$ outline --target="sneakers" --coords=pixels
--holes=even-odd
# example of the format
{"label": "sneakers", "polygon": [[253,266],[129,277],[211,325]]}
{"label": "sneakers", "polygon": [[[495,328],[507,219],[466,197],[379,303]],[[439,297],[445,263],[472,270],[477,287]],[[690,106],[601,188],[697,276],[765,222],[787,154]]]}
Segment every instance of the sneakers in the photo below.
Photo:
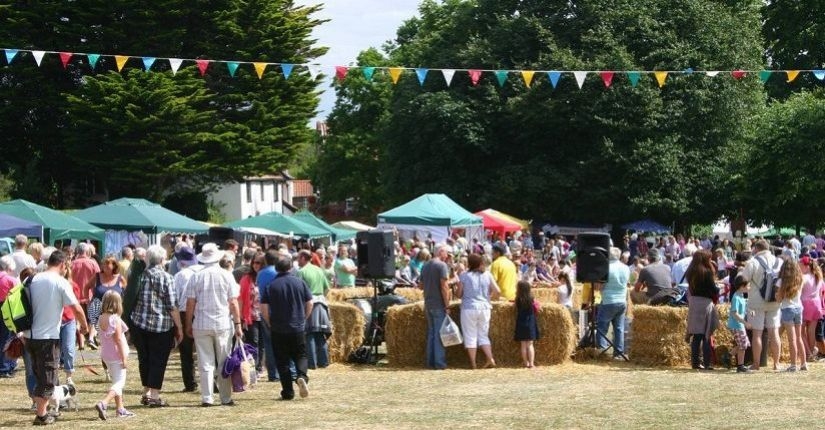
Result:
{"label": "sneakers", "polygon": [[103,402],[98,402],[95,407],[98,413],[98,417],[102,420],[107,420],[107,416],[106,412],[107,406],[102,403]]}
{"label": "sneakers", "polygon": [[792,373],[797,371],[797,367],[794,365],[792,365],[790,366],[783,371],[786,372]]}
{"label": "sneakers", "polygon": [[736,369],[736,372],[739,373],[753,373],[753,370],[743,365],[738,365]]}
{"label": "sneakers", "polygon": [[33,425],[38,426],[43,426],[53,424],[55,423],[55,418],[52,416],[48,414],[44,415],[46,416],[36,416],[33,422]]}
{"label": "sneakers", "polygon": [[122,409],[118,409],[116,413],[118,418],[128,418],[133,417],[136,415],[135,414],[128,410],[124,408],[120,408]]}
{"label": "sneakers", "polygon": [[299,389],[299,393],[300,397],[305,398],[309,395],[308,384],[306,380],[302,377],[298,377],[296,381],[297,384]]}
{"label": "sneakers", "polygon": [[166,407],[169,405],[168,404],[164,399],[158,398],[157,399],[149,398],[147,402],[147,406],[150,408],[155,408]]}

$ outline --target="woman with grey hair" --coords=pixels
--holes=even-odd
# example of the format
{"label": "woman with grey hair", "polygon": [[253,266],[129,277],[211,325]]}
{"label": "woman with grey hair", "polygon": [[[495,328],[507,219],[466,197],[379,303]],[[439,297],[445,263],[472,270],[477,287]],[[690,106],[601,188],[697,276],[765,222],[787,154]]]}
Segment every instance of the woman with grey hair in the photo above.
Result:
{"label": "woman with grey hair", "polygon": [[145,392],[140,402],[150,407],[160,407],[167,406],[166,402],[160,398],[160,394],[170,353],[176,344],[182,339],[183,333],[174,286],[174,278],[162,268],[166,257],[166,250],[159,245],[151,245],[146,252],[146,269],[141,276],[137,286],[137,298],[130,316],[133,328],[132,339],[138,354],[140,379]]}

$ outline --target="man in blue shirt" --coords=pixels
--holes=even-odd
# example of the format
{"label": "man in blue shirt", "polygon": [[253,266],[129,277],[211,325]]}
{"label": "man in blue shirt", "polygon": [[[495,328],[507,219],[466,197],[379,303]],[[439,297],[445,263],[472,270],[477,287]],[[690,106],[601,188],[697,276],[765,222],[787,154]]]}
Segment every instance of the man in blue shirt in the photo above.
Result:
{"label": "man in blue shirt", "polygon": [[619,259],[621,255],[621,249],[612,246],[609,251],[609,265],[607,282],[602,287],[601,295],[602,299],[597,311],[597,328],[601,336],[597,336],[597,344],[602,351],[608,347],[605,338],[609,324],[613,324],[613,358],[622,361],[624,353],[624,330],[628,284],[630,272],[628,266],[622,263]]}

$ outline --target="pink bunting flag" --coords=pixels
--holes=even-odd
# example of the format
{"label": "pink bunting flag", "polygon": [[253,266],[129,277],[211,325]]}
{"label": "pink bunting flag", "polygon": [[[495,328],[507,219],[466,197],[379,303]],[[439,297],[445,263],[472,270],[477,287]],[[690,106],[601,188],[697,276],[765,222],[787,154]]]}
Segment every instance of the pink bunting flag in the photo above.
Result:
{"label": "pink bunting flag", "polygon": [[344,66],[336,66],[335,69],[336,73],[336,77],[339,81],[343,81],[346,77],[348,71],[348,67]]}
{"label": "pink bunting flag", "polygon": [[60,52],[59,55],[62,64],[65,70],[67,67],[68,63],[70,60],[73,54],[68,52]]}
{"label": "pink bunting flag", "polygon": [[612,84],[612,81],[614,76],[614,72],[612,71],[601,71],[600,74],[606,88],[610,88]]}
{"label": "pink bunting flag", "polygon": [[469,75],[473,86],[477,86],[482,73],[482,71],[480,70],[468,70]]}
{"label": "pink bunting flag", "polygon": [[197,66],[200,72],[201,76],[204,76],[207,69],[210,61],[208,60],[195,60],[197,64]]}
{"label": "pink bunting flag", "polygon": [[739,80],[747,76],[747,72],[743,70],[733,70],[735,71],[731,71],[731,75],[734,79]]}

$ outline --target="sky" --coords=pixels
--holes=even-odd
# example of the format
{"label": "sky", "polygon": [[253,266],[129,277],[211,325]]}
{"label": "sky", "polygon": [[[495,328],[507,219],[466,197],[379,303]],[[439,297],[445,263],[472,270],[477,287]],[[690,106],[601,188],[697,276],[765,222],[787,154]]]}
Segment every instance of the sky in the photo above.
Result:
{"label": "sky", "polygon": [[402,22],[416,15],[419,0],[328,0],[324,2],[316,0],[296,0],[295,5],[309,5],[324,3],[323,10],[314,16],[329,21],[315,28],[312,36],[318,40],[318,45],[330,47],[328,53],[316,61],[324,66],[323,71],[327,77],[320,88],[324,90],[319,107],[319,113],[312,122],[325,119],[332,109],[335,99],[334,91],[329,86],[334,73],[334,66],[354,64],[358,53],[370,47],[380,48],[387,40],[394,39],[396,31]]}

